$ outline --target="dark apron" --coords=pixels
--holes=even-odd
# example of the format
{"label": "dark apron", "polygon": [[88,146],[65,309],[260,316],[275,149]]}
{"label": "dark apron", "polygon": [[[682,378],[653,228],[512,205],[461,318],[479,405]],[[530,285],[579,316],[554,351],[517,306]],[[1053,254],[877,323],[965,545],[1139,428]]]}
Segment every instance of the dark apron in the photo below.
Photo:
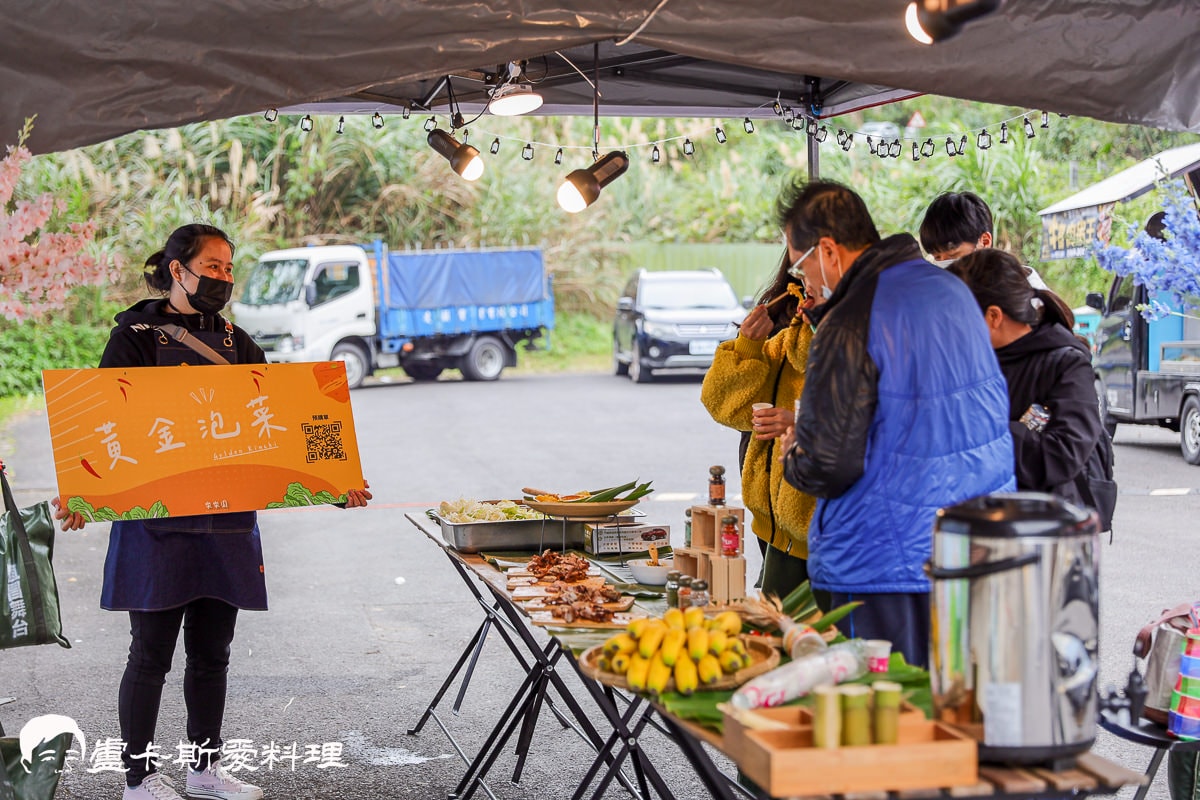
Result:
{"label": "dark apron", "polygon": [[[154,611],[175,608],[201,598],[216,598],[244,610],[266,610],[267,601],[261,544],[254,511],[112,522],[104,573],[101,607],[108,610]],[[209,363],[202,355],[160,332],[153,333],[157,336],[157,366],[202,365]],[[230,326],[225,332],[195,332],[191,333],[234,364],[237,358]]]}

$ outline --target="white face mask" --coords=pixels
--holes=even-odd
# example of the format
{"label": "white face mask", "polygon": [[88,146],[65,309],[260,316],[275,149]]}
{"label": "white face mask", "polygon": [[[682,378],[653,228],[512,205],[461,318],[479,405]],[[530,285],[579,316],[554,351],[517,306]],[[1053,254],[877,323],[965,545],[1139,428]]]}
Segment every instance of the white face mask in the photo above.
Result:
{"label": "white face mask", "polygon": [[[823,286],[821,291],[823,299],[827,300],[833,295],[833,289],[829,284],[826,275],[823,260],[823,253],[818,252],[819,260],[819,264],[821,272]],[[839,272],[839,282],[841,277]]]}
{"label": "white face mask", "polygon": [[930,258],[930,262],[939,268],[946,269],[958,260],[957,258],[939,260]]}

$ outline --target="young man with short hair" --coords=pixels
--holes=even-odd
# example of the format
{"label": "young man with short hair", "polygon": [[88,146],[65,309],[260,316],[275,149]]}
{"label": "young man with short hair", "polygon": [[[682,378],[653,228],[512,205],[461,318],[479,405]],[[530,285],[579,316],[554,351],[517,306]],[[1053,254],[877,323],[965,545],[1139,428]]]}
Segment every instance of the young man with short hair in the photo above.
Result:
{"label": "young man with short hair", "polygon": [[[978,196],[970,192],[947,192],[936,197],[928,207],[919,230],[921,245],[935,265],[945,268],[958,259],[978,249],[993,246],[993,217],[989,206]],[[1032,267],[1024,264],[1030,285],[1037,289],[1049,288]]]}

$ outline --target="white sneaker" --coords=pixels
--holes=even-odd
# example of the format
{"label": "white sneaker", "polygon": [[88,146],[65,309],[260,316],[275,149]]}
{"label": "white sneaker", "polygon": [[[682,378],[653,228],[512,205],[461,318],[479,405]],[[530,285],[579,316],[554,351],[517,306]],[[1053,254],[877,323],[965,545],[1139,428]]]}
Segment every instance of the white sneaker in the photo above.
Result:
{"label": "white sneaker", "polygon": [[171,779],[157,772],[152,772],[139,785],[124,788],[123,800],[183,800],[177,792]]}
{"label": "white sneaker", "polygon": [[211,764],[208,769],[201,771],[188,770],[186,792],[189,797],[211,800],[261,800],[263,793],[260,788],[240,780],[223,768],[219,761]]}

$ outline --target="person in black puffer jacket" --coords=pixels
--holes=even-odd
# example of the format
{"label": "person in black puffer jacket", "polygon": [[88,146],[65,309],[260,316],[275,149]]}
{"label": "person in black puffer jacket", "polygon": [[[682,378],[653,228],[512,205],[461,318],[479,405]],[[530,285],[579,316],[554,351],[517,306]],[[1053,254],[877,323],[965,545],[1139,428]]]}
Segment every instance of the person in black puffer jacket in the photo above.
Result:
{"label": "person in black puffer jacket", "polygon": [[[966,282],[983,313],[1002,372],[1006,378],[1010,403],[1009,423],[1014,445],[1015,469],[1018,489],[1051,493],[1075,504],[1094,508],[1105,505],[1088,485],[1089,472],[1103,471],[1104,463],[1089,465],[1089,461],[1106,462],[1111,479],[1111,447],[1099,417],[1090,353],[1086,344],[1073,333],[1073,314],[1063,300],[1050,290],[1032,288],[1019,261],[1005,252],[983,248],[954,262],[948,270]],[[1099,510],[1103,528],[1107,529],[1105,508]]]}

